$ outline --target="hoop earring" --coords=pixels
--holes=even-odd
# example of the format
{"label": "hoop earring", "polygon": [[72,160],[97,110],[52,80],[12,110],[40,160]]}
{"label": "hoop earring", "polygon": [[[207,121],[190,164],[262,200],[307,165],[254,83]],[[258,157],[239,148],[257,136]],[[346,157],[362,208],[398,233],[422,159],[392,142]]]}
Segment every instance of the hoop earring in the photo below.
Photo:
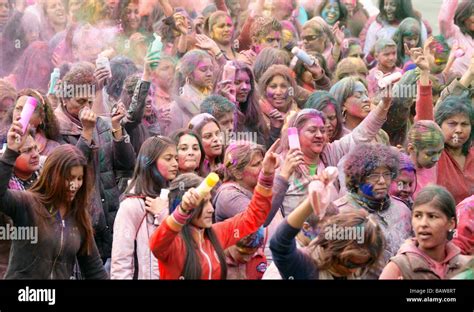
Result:
{"label": "hoop earring", "polygon": [[455,229],[452,229],[448,231],[448,233],[447,237],[448,241],[451,241],[453,238],[455,233]]}

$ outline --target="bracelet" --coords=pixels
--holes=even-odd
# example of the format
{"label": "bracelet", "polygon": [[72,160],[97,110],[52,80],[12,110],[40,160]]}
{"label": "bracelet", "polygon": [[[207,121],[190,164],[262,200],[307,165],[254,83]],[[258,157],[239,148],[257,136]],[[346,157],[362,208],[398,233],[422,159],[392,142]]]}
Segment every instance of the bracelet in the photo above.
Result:
{"label": "bracelet", "polygon": [[112,133],[115,134],[117,132],[122,130],[122,127],[121,127],[117,129],[112,128]]}
{"label": "bracelet", "polygon": [[268,175],[268,176],[263,173],[263,169],[259,174],[258,179],[258,183],[264,187],[271,189],[273,185],[274,174]]}
{"label": "bracelet", "polygon": [[220,52],[216,54],[215,58],[217,59],[221,57],[221,56],[225,54],[221,51]]}
{"label": "bracelet", "polygon": [[184,226],[185,225],[187,221],[191,216],[190,214],[185,214],[181,212],[179,208],[177,209],[175,209],[171,216],[173,216],[172,217],[176,223],[182,226]]}

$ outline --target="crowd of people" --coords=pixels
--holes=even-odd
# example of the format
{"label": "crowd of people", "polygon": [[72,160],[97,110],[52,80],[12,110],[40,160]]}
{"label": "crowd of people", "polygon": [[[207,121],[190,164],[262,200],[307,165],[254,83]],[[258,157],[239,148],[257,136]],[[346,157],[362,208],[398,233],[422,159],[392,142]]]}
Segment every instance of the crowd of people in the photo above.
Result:
{"label": "crowd of people", "polygon": [[[379,0],[378,8],[369,0],[0,0],[0,227],[5,229],[33,227],[38,229],[37,241],[25,238],[0,239],[0,279],[453,279],[474,276],[474,2],[470,0],[443,0],[436,21],[427,21],[409,0]],[[439,34],[433,33],[432,24],[438,23]],[[31,117],[26,112],[33,105]]]}

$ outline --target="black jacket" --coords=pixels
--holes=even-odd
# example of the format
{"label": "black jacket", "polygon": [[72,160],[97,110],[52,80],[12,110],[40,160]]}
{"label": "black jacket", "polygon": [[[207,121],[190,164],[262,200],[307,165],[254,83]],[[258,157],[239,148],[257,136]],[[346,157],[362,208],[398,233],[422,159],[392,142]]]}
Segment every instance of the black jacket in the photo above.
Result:
{"label": "black jacket", "polygon": [[[77,260],[83,276],[87,279],[107,279],[107,274],[104,269],[95,242],[93,242],[93,248],[90,255],[78,254],[85,239],[79,231],[74,219],[69,215],[62,221],[59,214],[53,215],[43,228],[39,227],[36,238],[32,234],[29,240],[12,240],[9,265],[4,279],[69,279],[73,272],[73,268]],[[34,194],[28,191],[7,190],[7,186],[12,174],[13,166],[19,154],[7,148],[0,162],[0,211],[12,219],[16,227],[35,227],[37,223],[33,205],[41,205],[36,199]]]}

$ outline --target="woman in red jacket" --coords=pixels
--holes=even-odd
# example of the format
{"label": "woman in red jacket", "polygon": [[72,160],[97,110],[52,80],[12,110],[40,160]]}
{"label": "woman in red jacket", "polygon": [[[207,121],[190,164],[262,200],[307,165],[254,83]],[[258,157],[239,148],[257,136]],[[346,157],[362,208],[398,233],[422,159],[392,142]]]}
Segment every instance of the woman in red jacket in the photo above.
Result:
{"label": "woman in red jacket", "polygon": [[[202,200],[194,188],[201,184],[202,179],[193,173],[183,174],[173,181],[173,185],[180,186],[171,191],[170,202],[175,203],[182,196],[182,200],[170,216],[159,226],[150,239],[150,248],[159,261],[160,279],[226,279],[227,269],[223,250],[235,244],[242,238],[258,230],[264,223],[271,208],[273,176],[277,162],[277,156],[274,152],[278,144],[279,140],[266,153],[263,162],[257,185],[254,190],[254,194],[247,210],[221,223],[212,224],[212,217],[214,209],[210,201],[210,194]],[[171,200],[174,196],[177,200]]]}

